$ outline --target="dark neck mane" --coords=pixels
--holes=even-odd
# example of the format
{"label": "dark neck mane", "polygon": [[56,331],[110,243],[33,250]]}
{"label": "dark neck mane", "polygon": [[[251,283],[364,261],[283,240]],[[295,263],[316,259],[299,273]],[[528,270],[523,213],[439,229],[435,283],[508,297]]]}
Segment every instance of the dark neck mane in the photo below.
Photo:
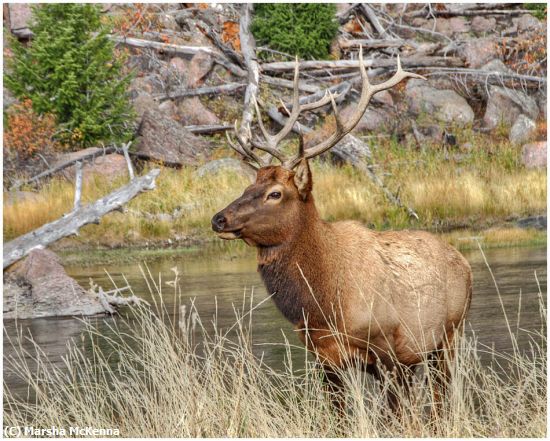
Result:
{"label": "dark neck mane", "polygon": [[258,247],[258,268],[268,292],[272,297],[277,307],[289,321],[295,324],[300,323],[306,316],[309,326],[324,323],[323,316],[318,305],[326,303],[326,293],[330,291],[330,287],[326,286],[326,266],[324,262],[330,239],[330,227],[319,218],[312,200],[301,225],[297,230],[292,240],[277,246],[265,247]]}

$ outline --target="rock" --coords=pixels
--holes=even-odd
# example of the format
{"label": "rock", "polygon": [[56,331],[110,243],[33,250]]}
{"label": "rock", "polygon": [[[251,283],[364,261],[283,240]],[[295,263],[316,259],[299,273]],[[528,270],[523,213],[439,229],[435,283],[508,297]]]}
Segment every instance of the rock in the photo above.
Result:
{"label": "rock", "polygon": [[533,228],[541,230],[546,230],[547,226],[547,215],[540,215],[538,216],[531,216],[517,220],[516,225],[521,228]]}
{"label": "rock", "polygon": [[522,162],[526,168],[542,168],[546,167],[547,161],[547,141],[542,141],[540,142],[525,144],[522,148]]}
{"label": "rock", "polygon": [[173,119],[177,117],[177,107],[173,101],[171,100],[165,100],[158,106],[158,110],[170,118]]}
{"label": "rock", "polygon": [[536,132],[536,123],[532,120],[522,114],[517,119],[510,130],[509,139],[512,143],[521,144],[526,142],[533,138]]}
{"label": "rock", "polygon": [[[84,182],[88,182],[93,179],[93,175],[101,176],[106,179],[113,180],[121,176],[126,176],[128,173],[127,165],[124,156],[116,153],[113,154],[101,155],[91,160],[87,160],[84,164],[82,169]],[[61,154],[57,156],[56,161],[53,166],[54,167],[68,161],[75,160],[90,153],[101,152],[101,148],[92,147],[82,150]],[[73,179],[75,178],[76,166],[71,166],[63,171]]]}
{"label": "rock", "polygon": [[488,128],[493,129],[501,122],[511,125],[516,121],[520,114],[524,114],[535,121],[539,112],[536,100],[522,92],[492,85],[489,88],[489,96],[485,114],[483,119],[484,125]]}
{"label": "rock", "polygon": [[372,98],[372,101],[378,103],[382,104],[386,106],[392,107],[394,106],[394,102],[391,94],[386,90],[385,90],[375,94]]}
{"label": "rock", "polygon": [[222,172],[233,172],[239,175],[245,176],[252,182],[254,182],[256,177],[256,172],[249,166],[242,161],[232,158],[221,158],[209,162],[199,168],[195,171],[195,175],[200,178],[202,178]]}
{"label": "rock", "polygon": [[529,14],[525,14],[521,16],[517,22],[518,30],[519,32],[523,32],[529,30],[542,28],[543,27],[541,23],[538,19],[533,16]]}
{"label": "rock", "polygon": [[502,73],[515,73],[499,59],[494,59],[480,67],[481,70]]}
{"label": "rock", "polygon": [[151,95],[143,93],[137,96],[133,101],[133,106],[139,121],[142,118],[144,113],[148,110],[158,110],[159,105]]}
{"label": "rock", "polygon": [[181,75],[185,75],[188,71],[188,66],[186,61],[179,57],[174,57],[170,60],[169,64],[170,68],[174,69],[177,73]]}
{"label": "rock", "polygon": [[476,16],[472,19],[471,26],[471,30],[476,33],[481,34],[487,33],[491,33],[495,30],[496,24],[496,18],[492,17],[488,18],[481,16]]}
{"label": "rock", "polygon": [[452,90],[440,90],[427,86],[418,86],[416,82],[411,85],[409,82],[405,90],[409,105],[409,109],[415,116],[425,112],[440,121],[450,123],[456,123],[464,125],[472,123],[474,119],[474,112],[465,99]]}
{"label": "rock", "polygon": [[9,9],[9,24],[11,32],[17,37],[21,39],[27,39],[32,37],[32,33],[29,28],[30,22],[32,18],[32,11],[30,5],[27,3],[12,3],[7,5]]}
{"label": "rock", "polygon": [[169,165],[176,165],[180,166],[189,164],[196,165],[207,157],[211,151],[211,143],[202,138],[194,135],[188,131],[177,122],[167,117],[159,112],[151,111],[147,111],[144,115],[138,131],[138,138],[135,147],[135,152],[142,157],[162,162]]}
{"label": "rock", "polygon": [[449,26],[453,34],[454,33],[462,33],[469,32],[470,30],[470,26],[467,20],[463,17],[453,17],[449,19]]}
{"label": "rock", "polygon": [[[373,107],[368,107],[358,123],[351,133],[355,133],[365,131],[370,131],[381,132],[385,130],[386,126],[392,117],[390,113],[384,109]],[[340,113],[341,116],[344,121],[350,117],[357,108],[357,103],[352,103],[344,108]]]}
{"label": "rock", "polygon": [[219,124],[220,122],[217,116],[203,105],[199,98],[200,97],[193,97],[182,100],[178,106],[177,112],[180,122],[184,125],[212,125]]}
{"label": "rock", "polygon": [[188,87],[195,88],[199,86],[211,70],[214,64],[213,60],[211,56],[203,52],[199,52],[198,54],[194,55],[190,62],[190,65],[188,73],[187,83]]}
{"label": "rock", "polygon": [[173,15],[162,13],[161,13],[157,15],[157,20],[162,28],[174,31],[178,31],[181,29],[180,28]]}
{"label": "rock", "polygon": [[19,319],[58,316],[91,315],[101,314],[106,311],[95,295],[86,291],[73,279],[68,276],[60,262],[59,257],[51,251],[43,249],[35,249],[22,261],[16,263],[4,273],[3,308],[5,319]]}
{"label": "rock", "polygon": [[129,89],[131,97],[134,98],[141,94],[145,93],[148,94],[159,93],[164,90],[164,86],[162,81],[157,74],[152,74],[146,76],[138,77],[134,78],[131,83]]}
{"label": "rock", "polygon": [[540,113],[542,118],[546,120],[547,118],[547,90],[546,86],[544,86],[539,89],[535,96],[538,104]]}
{"label": "rock", "polygon": [[466,64],[471,68],[478,68],[492,59],[497,58],[497,43],[493,40],[489,38],[484,38],[478,39],[467,40],[459,50],[458,55],[465,59]]}
{"label": "rock", "polygon": [[3,108],[5,112],[9,107],[18,102],[17,98],[5,87],[3,89]]}

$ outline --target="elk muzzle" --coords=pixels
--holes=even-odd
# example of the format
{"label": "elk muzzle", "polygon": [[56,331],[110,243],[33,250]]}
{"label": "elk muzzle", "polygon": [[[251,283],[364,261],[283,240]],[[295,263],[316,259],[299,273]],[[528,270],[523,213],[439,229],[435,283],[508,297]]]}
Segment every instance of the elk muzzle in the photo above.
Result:
{"label": "elk muzzle", "polygon": [[230,240],[239,239],[241,235],[241,228],[231,228],[227,219],[224,213],[225,210],[223,210],[214,215],[211,221],[212,229],[217,233],[219,237],[226,240]]}

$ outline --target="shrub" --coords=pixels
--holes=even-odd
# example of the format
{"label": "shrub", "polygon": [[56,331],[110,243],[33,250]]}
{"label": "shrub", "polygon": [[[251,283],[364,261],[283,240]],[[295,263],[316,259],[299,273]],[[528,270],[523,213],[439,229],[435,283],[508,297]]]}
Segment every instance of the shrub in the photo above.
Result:
{"label": "shrub", "polygon": [[545,3],[524,3],[523,6],[526,9],[531,11],[533,16],[534,16],[539,19],[542,20],[546,18],[547,10],[547,4]]}
{"label": "shrub", "polygon": [[34,110],[40,114],[53,113],[60,125],[61,138],[74,146],[89,145],[98,141],[112,142],[122,140],[129,136],[130,128],[127,122],[132,115],[126,91],[131,77],[122,73],[123,59],[114,55],[114,43],[108,39],[108,28],[100,22],[99,6],[91,4],[44,4],[33,8],[34,24],[30,27],[35,36],[28,48],[12,38],[11,42],[13,55],[7,62],[7,72],[4,76],[6,86],[20,99],[31,98]]}
{"label": "shrub", "polygon": [[27,99],[20,103],[11,107],[7,116],[7,126],[4,132],[4,148],[14,155],[23,160],[27,159],[37,152],[48,151],[58,149],[62,146],[54,140],[56,127],[54,115],[48,114],[39,115],[33,111],[31,99]]}
{"label": "shrub", "polygon": [[255,5],[255,16],[252,25],[252,31],[259,44],[269,45],[271,48],[302,57],[309,57],[321,59],[328,57],[331,42],[337,36],[338,24],[335,18],[336,8],[335,4],[295,3],[291,4],[285,3],[265,3]]}

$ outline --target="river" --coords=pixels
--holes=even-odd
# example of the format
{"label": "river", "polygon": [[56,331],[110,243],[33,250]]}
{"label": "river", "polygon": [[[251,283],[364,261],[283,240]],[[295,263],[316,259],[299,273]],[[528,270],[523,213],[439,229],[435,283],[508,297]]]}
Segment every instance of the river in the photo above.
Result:
{"label": "river", "polygon": [[[216,314],[218,326],[227,329],[236,322],[234,308],[241,310],[245,301],[247,311],[251,300],[254,305],[260,304],[253,312],[253,335],[257,354],[262,354],[265,362],[275,367],[280,366],[284,356],[284,349],[281,345],[284,333],[292,344],[301,345],[292,331],[292,327],[282,316],[270,300],[260,303],[266,298],[266,292],[258,275],[254,256],[233,258],[224,253],[216,257],[182,253],[181,257],[172,256],[144,263],[162,289],[164,302],[168,311],[172,311],[174,304],[174,289],[170,283],[174,278],[174,267],[179,272],[180,300],[184,305],[194,301],[203,321],[208,324]],[[543,323],[540,312],[539,288],[545,303],[547,281],[546,248],[503,248],[486,250],[485,254],[500,290],[500,298],[492,278],[479,250],[468,251],[463,253],[472,265],[474,276],[474,292],[470,311],[467,320],[467,332],[476,334],[480,344],[494,347],[498,351],[511,350],[511,342],[501,304],[505,309],[511,328],[515,331],[518,327],[525,331],[520,332],[519,341],[521,346],[528,347],[528,331],[539,331]],[[62,363],[61,357],[67,352],[67,343],[73,339],[79,340],[84,328],[83,320],[72,318],[47,318],[30,320],[8,320],[4,322],[4,357],[13,355],[14,350],[8,341],[17,337],[17,329],[25,335],[31,334],[55,365]],[[153,299],[137,263],[114,265],[98,265],[87,267],[67,267],[67,272],[85,288],[89,287],[90,278],[106,290],[113,289],[111,279],[119,286],[125,286],[127,279],[135,294],[152,303]],[[5,386],[13,390],[23,392],[24,384],[13,374],[4,372]],[[117,317],[91,318],[102,333],[110,333],[110,325]],[[24,347],[31,349],[30,343],[23,343]],[[297,357],[303,357],[302,351],[298,351]]]}

